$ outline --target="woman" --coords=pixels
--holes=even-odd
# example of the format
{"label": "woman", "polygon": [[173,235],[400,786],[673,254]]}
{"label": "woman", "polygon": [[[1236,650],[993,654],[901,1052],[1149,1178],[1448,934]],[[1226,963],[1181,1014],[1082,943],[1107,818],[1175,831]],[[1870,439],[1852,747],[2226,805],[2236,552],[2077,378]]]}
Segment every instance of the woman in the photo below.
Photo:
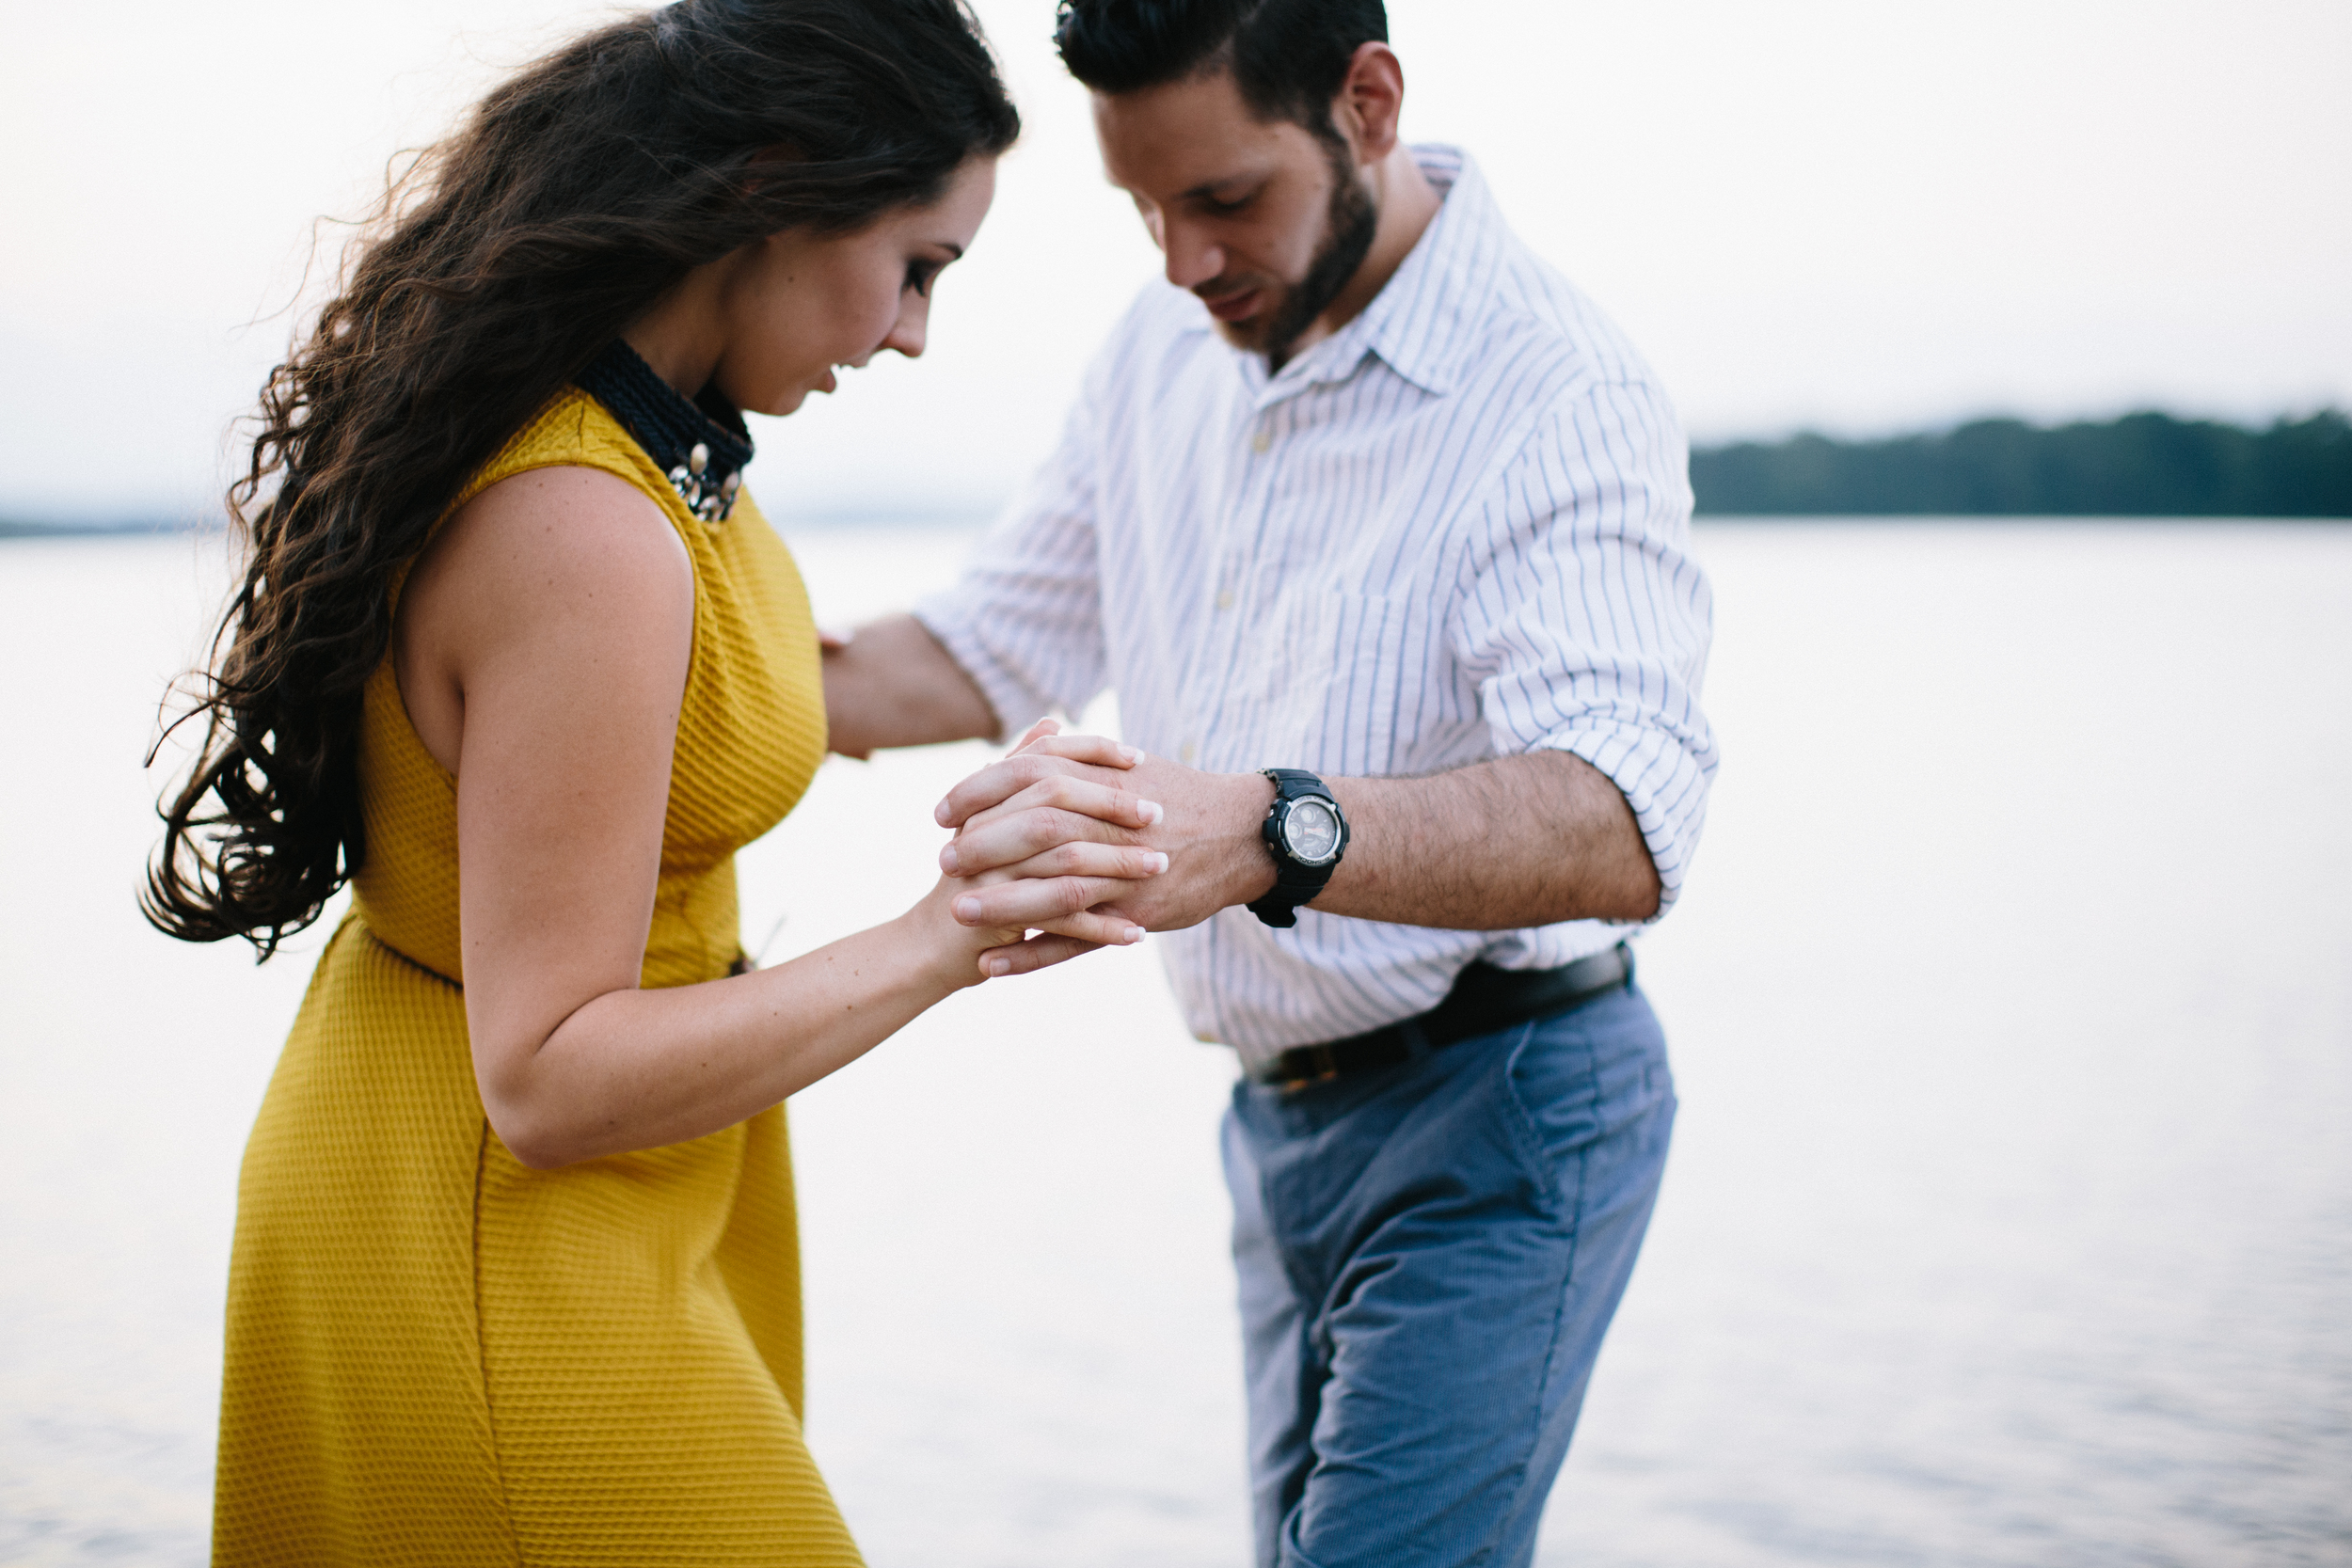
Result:
{"label": "woman", "polygon": [[[817,639],[794,566],[739,483],[752,447],[738,409],[783,415],[880,350],[921,352],[931,281],[972,244],[1018,121],[974,23],[954,0],[689,0],[583,38],[498,89],[416,175],[264,397],[261,435],[230,505],[250,531],[251,559],[207,693],[208,741],[167,817],[146,905],[156,925],[186,940],[251,939],[265,958],[349,879],[353,909],[323,957],[247,1148],[232,1260],[215,1525],[216,1563],[855,1563],[857,1553],[801,1439],[798,1259],[782,1102],[960,988],[1140,929],[1083,910],[1164,860],[1083,840],[1014,871],[1041,938],[959,926],[948,879],[899,919],[769,972],[750,973],[738,945],[732,855],[796,801],[826,748]],[[1149,806],[1105,791],[1061,801],[1138,827]],[[1036,742],[1120,767],[1104,741]]]}

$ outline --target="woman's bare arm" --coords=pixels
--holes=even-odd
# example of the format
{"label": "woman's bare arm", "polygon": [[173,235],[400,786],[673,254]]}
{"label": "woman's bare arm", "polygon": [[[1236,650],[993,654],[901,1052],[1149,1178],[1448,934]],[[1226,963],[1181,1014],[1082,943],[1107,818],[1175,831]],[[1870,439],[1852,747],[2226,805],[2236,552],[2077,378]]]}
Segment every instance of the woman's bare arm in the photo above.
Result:
{"label": "woman's bare arm", "polygon": [[551,468],[517,476],[487,490],[454,517],[413,576],[394,635],[398,675],[420,737],[456,778],[467,1011],[478,1085],[494,1129],[520,1161],[542,1167],[704,1135],[747,1117],[854,1059],[946,995],[981,980],[980,955],[1043,926],[1098,942],[1132,940],[1124,918],[1083,913],[1162,863],[1149,851],[1096,844],[1065,847],[1028,868],[1012,925],[977,931],[959,927],[947,906],[973,883],[946,879],[904,916],[770,971],[675,990],[638,989],[651,920],[676,726],[691,650],[694,582],[684,547],[657,506],[621,480],[592,469]]}

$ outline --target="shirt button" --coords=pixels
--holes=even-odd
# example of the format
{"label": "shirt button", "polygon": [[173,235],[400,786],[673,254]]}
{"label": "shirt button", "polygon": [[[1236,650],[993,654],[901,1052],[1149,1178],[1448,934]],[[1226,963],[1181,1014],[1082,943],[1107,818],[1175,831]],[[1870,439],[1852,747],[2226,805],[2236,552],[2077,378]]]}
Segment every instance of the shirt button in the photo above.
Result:
{"label": "shirt button", "polygon": [[1252,436],[1251,446],[1254,452],[1263,454],[1269,451],[1272,444],[1272,436],[1270,432],[1262,429]]}
{"label": "shirt button", "polygon": [[1216,608],[1220,610],[1229,610],[1233,607],[1235,600],[1235,594],[1230,590],[1226,590],[1219,593],[1216,601]]}

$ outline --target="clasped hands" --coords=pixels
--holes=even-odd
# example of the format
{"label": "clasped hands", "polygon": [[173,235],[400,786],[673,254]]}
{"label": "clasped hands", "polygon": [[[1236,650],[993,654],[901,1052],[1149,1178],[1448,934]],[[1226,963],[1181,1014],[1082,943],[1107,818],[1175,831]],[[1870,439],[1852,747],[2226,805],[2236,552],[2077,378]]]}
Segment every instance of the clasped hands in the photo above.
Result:
{"label": "clasped hands", "polygon": [[952,900],[952,916],[965,927],[1022,930],[1025,940],[982,952],[979,970],[990,977],[1029,973],[1103,946],[1137,942],[1144,932],[1194,926],[1227,906],[1257,899],[1272,887],[1276,870],[1258,831],[1273,800],[1272,783],[1258,774],[1217,775],[1180,766],[1100,736],[1064,735],[1054,720],[1036,724],[1010,753],[959,784],[937,807],[936,819],[957,835],[939,854],[942,872],[967,884]]}

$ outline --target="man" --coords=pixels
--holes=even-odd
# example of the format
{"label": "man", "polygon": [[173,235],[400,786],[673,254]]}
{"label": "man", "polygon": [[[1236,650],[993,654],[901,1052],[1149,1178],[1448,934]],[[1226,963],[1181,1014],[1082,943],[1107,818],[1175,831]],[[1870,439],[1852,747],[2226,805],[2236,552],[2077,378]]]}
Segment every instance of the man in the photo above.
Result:
{"label": "man", "polygon": [[[1069,883],[1072,909],[1104,898],[1154,930],[1195,1032],[1237,1049],[1244,1070],[1224,1132],[1244,1327],[1258,1560],[1264,1565],[1523,1563],[1651,1211],[1676,1107],[1661,1038],[1620,938],[1673,903],[1697,837],[1717,752],[1696,700],[1711,627],[1708,585],[1688,553],[1687,453],[1675,414],[1636,354],[1585,299],[1516,242],[1467,157],[1398,140],[1405,80],[1377,0],[1063,0],[1057,42],[1092,101],[1106,171],[1133,198],[1167,261],[1094,363],[1058,451],[993,531],[956,589],[831,651],[827,685],[837,751],[1002,735],[1114,686],[1140,764],[1121,773],[1033,749],[977,774],[942,804],[947,870],[967,876],[1034,853],[1041,823],[1097,816],[1096,836],[1166,851],[1168,869],[1146,883]],[[1023,968],[1076,950],[1044,936],[1000,961]],[[959,914],[987,920],[997,890],[981,889]]]}

